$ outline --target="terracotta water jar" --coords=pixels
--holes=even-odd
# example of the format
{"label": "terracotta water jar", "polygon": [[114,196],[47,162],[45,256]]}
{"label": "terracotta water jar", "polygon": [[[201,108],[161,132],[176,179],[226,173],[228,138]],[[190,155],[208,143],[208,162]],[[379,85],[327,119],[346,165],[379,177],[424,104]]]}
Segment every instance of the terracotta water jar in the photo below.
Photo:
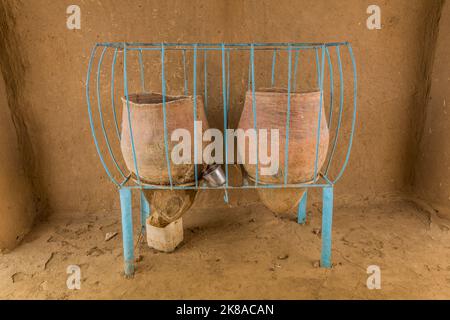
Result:
{"label": "terracotta water jar", "polygon": [[[320,103],[320,91],[295,93],[290,93],[290,117],[288,163],[288,184],[307,183],[313,183],[316,153]],[[262,175],[261,169],[262,165],[259,166],[259,181],[263,184],[284,184],[285,164],[286,128],[288,97],[287,90],[278,88],[262,89],[255,92],[257,120],[257,129],[279,129],[279,169],[274,175]],[[266,189],[262,188],[257,190],[261,200],[268,208],[277,213],[289,213],[295,210],[303,194],[304,189]],[[317,165],[317,172],[319,172],[326,158],[329,140],[329,132],[324,110],[322,107],[320,131],[320,138]],[[252,91],[247,91],[244,106],[238,127],[245,130],[254,128],[253,117],[253,100]],[[252,181],[256,175],[256,165],[245,163],[244,168]],[[247,143],[245,151],[247,160],[249,148]],[[268,152],[271,155],[270,138]]]}

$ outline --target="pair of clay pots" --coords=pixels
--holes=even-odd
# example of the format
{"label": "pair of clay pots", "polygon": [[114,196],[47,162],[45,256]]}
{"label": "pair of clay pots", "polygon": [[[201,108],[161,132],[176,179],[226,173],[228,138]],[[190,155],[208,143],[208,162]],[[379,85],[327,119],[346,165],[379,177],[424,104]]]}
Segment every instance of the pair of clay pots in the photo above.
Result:
{"label": "pair of clay pots", "polygon": [[[128,102],[123,98],[123,109],[121,147],[123,156],[128,169],[136,175],[138,171],[141,182],[153,185],[169,185],[169,176],[164,141],[164,121],[162,95],[154,93],[129,95]],[[304,93],[290,93],[290,115],[288,177],[288,184],[307,183],[314,182],[314,178],[320,103],[320,91]],[[279,170],[271,176],[263,175],[259,166],[259,184],[284,184],[286,135],[286,127],[288,95],[285,89],[263,89],[255,92],[257,115],[257,127],[266,130],[279,129]],[[191,207],[197,193],[197,190],[155,190],[145,189],[144,193],[152,208],[151,223],[156,226],[164,226],[176,220]],[[169,159],[175,143],[169,138],[174,129],[184,128],[190,131],[191,145],[194,145],[194,121],[202,120],[202,130],[205,131],[208,127],[201,97],[196,97],[196,120],[193,113],[194,97],[184,96],[166,96],[166,117]],[[262,202],[275,213],[288,213],[295,210],[304,192],[304,189],[277,189],[259,188],[258,192]],[[174,185],[188,185],[194,183],[195,164],[175,164],[171,161],[171,176]],[[328,146],[329,134],[325,113],[322,109],[321,117],[320,138],[317,166],[318,172],[325,161]],[[254,128],[253,105],[253,95],[250,90],[246,95],[245,104],[238,127],[245,130]],[[128,106],[131,117],[136,160],[139,169],[135,170],[129,126]],[[256,175],[256,164],[243,164],[248,176],[253,180]],[[248,155],[251,151],[247,143],[244,159],[249,159]],[[194,158],[192,147],[191,160]],[[198,168],[200,173],[203,168]]]}

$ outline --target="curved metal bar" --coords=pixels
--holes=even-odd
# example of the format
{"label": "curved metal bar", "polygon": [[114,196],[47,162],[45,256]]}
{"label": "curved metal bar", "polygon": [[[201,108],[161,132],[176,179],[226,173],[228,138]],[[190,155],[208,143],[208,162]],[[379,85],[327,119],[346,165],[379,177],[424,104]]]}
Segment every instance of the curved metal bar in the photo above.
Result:
{"label": "curved metal bar", "polygon": [[208,85],[207,62],[207,51],[204,51],[204,107],[206,118],[208,114]]}
{"label": "curved metal bar", "polygon": [[318,125],[316,143],[316,152],[315,156],[314,173],[314,180],[315,182],[317,178],[318,168],[319,148],[320,144],[321,122],[322,111],[323,99],[323,88],[325,57],[325,46],[322,47],[321,69],[319,77],[320,81],[319,85],[320,91],[320,100],[318,116]]}
{"label": "curved metal bar", "polygon": [[116,111],[115,102],[115,82],[114,84],[115,78],[115,67],[117,58],[118,48],[115,48],[115,49],[112,62],[111,71],[111,95],[112,109],[114,120],[115,129],[117,134],[118,140],[121,141],[121,137],[120,130],[118,124]]}
{"label": "curved metal bar", "polygon": [[140,177],[137,162],[137,157],[136,155],[134,139],[132,127],[131,114],[130,107],[128,90],[127,69],[127,46],[125,43],[124,45],[123,60],[124,60],[123,64],[124,88],[124,93],[126,100],[127,111],[128,119],[128,124],[129,128],[132,151],[134,166],[136,171],[137,181],[138,184],[141,185]]}
{"label": "curved metal bar", "polygon": [[336,183],[342,176],[348,163],[350,156],[353,140],[355,128],[357,108],[357,72],[355,59],[352,48],[350,44],[346,44],[347,48],[348,48],[352,63],[353,71],[354,87],[353,106],[354,104],[353,111],[353,115],[351,129],[351,133],[350,135],[348,148],[345,161],[341,170],[333,182],[334,183]]}
{"label": "curved metal bar", "polygon": [[93,137],[95,146],[101,162],[108,176],[113,183],[117,186],[119,186],[119,184],[114,178],[111,174],[104,160],[96,137],[94,124],[93,119],[91,106],[90,99],[90,90],[89,88],[90,84],[90,80],[93,62],[98,45],[95,45],[92,50],[89,62],[88,67],[86,82],[86,95],[88,111],[90,125],[91,129],[91,133]]}
{"label": "curved metal bar", "polygon": [[[197,135],[197,103],[197,46],[194,46],[193,57],[193,109],[194,131],[194,162],[195,182],[195,186],[198,187],[198,170],[197,166],[198,162],[198,154]],[[201,158],[200,161],[202,160]]]}
{"label": "curved metal bar", "polygon": [[258,185],[259,175],[259,143],[259,137],[257,129],[257,115],[256,104],[255,83],[255,68],[254,53],[255,49],[253,44],[252,43],[250,51],[251,55],[250,54],[251,60],[251,68],[252,90],[252,106],[253,118],[254,128],[256,135],[256,142],[257,140],[256,147],[256,164],[255,183],[256,187]]}
{"label": "curved metal bar", "polygon": [[184,82],[184,95],[187,96],[188,94],[188,83],[186,67],[186,52],[185,48],[182,52],[183,64]]}
{"label": "curved metal bar", "polygon": [[167,165],[170,184],[170,187],[172,190],[173,186],[173,181],[171,171],[171,166],[168,148],[169,150],[168,141],[168,132],[167,123],[166,100],[166,91],[165,68],[165,47],[164,43],[161,43],[161,70],[162,92],[163,114],[164,137],[164,141],[165,153]]}
{"label": "curved metal bar", "polygon": [[120,173],[123,178],[125,178],[126,177],[122,170],[118,164],[111,147],[105,126],[103,116],[101,104],[100,84],[101,76],[101,68],[106,51],[109,48],[105,47],[104,47],[101,54],[98,64],[97,75],[97,81],[96,85],[97,93],[97,102],[100,121],[101,127],[107,148],[110,155],[116,168]]}
{"label": "curved metal bar", "polygon": [[330,50],[326,47],[325,49],[327,57],[328,65],[329,69],[330,87],[330,108],[328,120],[328,125],[331,126],[332,122],[333,113],[334,101],[334,84],[333,71],[333,67],[330,54],[329,51]]}
{"label": "curved metal bar", "polygon": [[290,46],[289,44],[288,57],[288,98],[287,103],[286,126],[286,131],[285,150],[284,177],[284,184],[286,185],[288,182],[288,174],[289,164],[288,166],[289,158],[289,142],[290,124],[290,120],[291,98],[291,80],[292,58],[292,51]]}
{"label": "curved metal bar", "polygon": [[146,92],[145,87],[145,73],[143,59],[142,49],[141,48],[138,52],[139,59],[140,71],[141,83],[141,87],[143,92]]}
{"label": "curved metal bar", "polygon": [[275,83],[275,70],[276,60],[276,56],[277,50],[275,50],[277,49],[273,50],[272,63],[272,67],[271,82],[271,86],[274,87]]}
{"label": "curved metal bar", "polygon": [[224,120],[224,128],[225,152],[225,172],[226,180],[225,187],[228,188],[228,180],[229,182],[228,175],[228,145],[227,124],[227,108],[228,110],[227,101],[227,86],[226,75],[225,54],[225,46],[226,45],[222,44],[221,55],[222,53],[222,89],[224,108],[223,106]]}
{"label": "curved metal bar", "polygon": [[335,136],[333,143],[333,145],[324,175],[325,176],[327,176],[337,147],[337,143],[341,126],[343,110],[344,100],[344,77],[343,73],[341,57],[340,52],[340,47],[336,47],[336,53],[338,61],[338,65],[340,81],[340,96],[338,121],[336,129]]}

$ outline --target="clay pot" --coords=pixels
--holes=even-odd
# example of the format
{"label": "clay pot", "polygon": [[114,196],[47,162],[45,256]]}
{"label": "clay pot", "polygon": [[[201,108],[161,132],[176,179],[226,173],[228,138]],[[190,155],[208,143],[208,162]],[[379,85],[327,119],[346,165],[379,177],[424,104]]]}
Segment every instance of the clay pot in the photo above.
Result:
{"label": "clay pot", "polygon": [[162,228],[179,219],[192,205],[197,194],[197,190],[152,190],[148,189],[143,191],[144,194],[151,207],[151,215],[149,218],[149,223],[153,226]]}
{"label": "clay pot", "polygon": [[[289,143],[288,184],[313,181],[316,150],[316,145],[318,126],[318,117],[320,105],[320,91],[302,93],[291,93]],[[261,174],[261,163],[259,170],[259,180],[266,183],[284,183],[285,148],[287,105],[288,98],[287,91],[283,89],[272,88],[255,91],[257,115],[257,129],[279,129],[279,169],[277,173],[271,176]],[[318,161],[318,172],[325,161],[329,140],[329,132],[324,110],[322,109],[321,119],[320,138]],[[244,107],[238,127],[245,130],[253,127],[252,98],[252,91],[247,91]],[[254,178],[256,174],[256,164],[244,164],[245,169],[250,177]],[[248,143],[245,151],[248,160]]]}
{"label": "clay pot", "polygon": [[305,188],[294,188],[276,189],[260,188],[256,190],[261,201],[264,205],[266,207],[274,213],[281,215],[286,214],[290,214],[297,213],[297,209],[300,201],[302,197],[305,192]]}
{"label": "clay pot", "polygon": [[[155,93],[140,93],[129,95],[129,104],[137,164],[140,178],[148,184],[165,185],[169,184],[169,177],[164,144],[164,129],[162,95]],[[166,118],[168,137],[168,150],[173,184],[184,184],[194,181],[194,139],[193,96],[166,96]],[[172,142],[170,138],[173,131],[182,128],[188,130],[191,136],[191,164],[173,164],[171,155],[173,147],[180,142]],[[136,174],[133,157],[129,127],[127,105],[126,99],[122,97],[123,105],[121,148],[126,165],[130,171]],[[198,131],[201,136],[208,127],[201,96],[197,96],[197,121],[202,121],[202,132]],[[198,172],[203,171],[200,167]]]}
{"label": "clay pot", "polygon": [[[316,152],[316,144],[318,128],[318,120],[320,104],[320,91],[302,93],[290,93],[291,100],[289,141],[288,184],[305,183],[312,183],[314,179],[314,171]],[[287,90],[283,89],[273,88],[269,89],[261,89],[255,92],[257,116],[257,129],[279,129],[279,171],[273,175],[261,175],[261,163],[259,170],[259,182],[263,184],[279,184],[284,183],[284,178],[287,104],[288,100]],[[274,189],[262,188],[257,191],[264,205],[272,211],[278,214],[286,214],[295,212],[305,190],[304,188],[287,189]],[[324,111],[322,108],[320,132],[320,137],[317,172],[319,172],[325,160],[329,141],[329,132]],[[244,107],[238,127],[245,130],[253,128],[252,91],[247,91]],[[256,175],[256,165],[245,163],[244,168],[252,181]],[[246,162],[248,162],[249,145],[247,143],[245,151]],[[268,153],[271,154],[269,139],[268,144]]]}

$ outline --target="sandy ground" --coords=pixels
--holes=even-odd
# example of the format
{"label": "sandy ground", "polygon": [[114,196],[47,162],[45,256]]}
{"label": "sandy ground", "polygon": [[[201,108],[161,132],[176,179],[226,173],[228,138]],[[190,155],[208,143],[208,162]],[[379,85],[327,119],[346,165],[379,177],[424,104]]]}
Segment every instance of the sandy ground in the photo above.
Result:
{"label": "sandy ground", "polygon": [[[109,241],[105,241],[105,233],[120,231],[119,212],[74,219],[60,217],[38,226],[15,252],[0,256],[0,298],[53,299],[113,298],[200,299],[279,299],[345,299],[423,298],[430,299],[450,299],[450,257],[448,227],[443,219],[433,223],[433,218],[410,201],[394,201],[380,205],[362,205],[335,209],[333,241],[333,259],[335,266],[330,270],[318,268],[317,263],[320,256],[320,207],[314,204],[309,212],[309,223],[304,226],[297,225],[294,217],[276,217],[261,205],[217,210],[197,209],[185,215],[185,241],[176,252],[169,254],[159,253],[147,247],[145,243],[139,244],[138,253],[141,257],[134,279],[125,279],[122,274],[122,254],[120,233]],[[82,274],[81,290],[75,291],[68,290],[66,269],[69,264],[80,265]],[[381,268],[381,290],[370,290],[366,287],[367,267],[374,264]]]}

